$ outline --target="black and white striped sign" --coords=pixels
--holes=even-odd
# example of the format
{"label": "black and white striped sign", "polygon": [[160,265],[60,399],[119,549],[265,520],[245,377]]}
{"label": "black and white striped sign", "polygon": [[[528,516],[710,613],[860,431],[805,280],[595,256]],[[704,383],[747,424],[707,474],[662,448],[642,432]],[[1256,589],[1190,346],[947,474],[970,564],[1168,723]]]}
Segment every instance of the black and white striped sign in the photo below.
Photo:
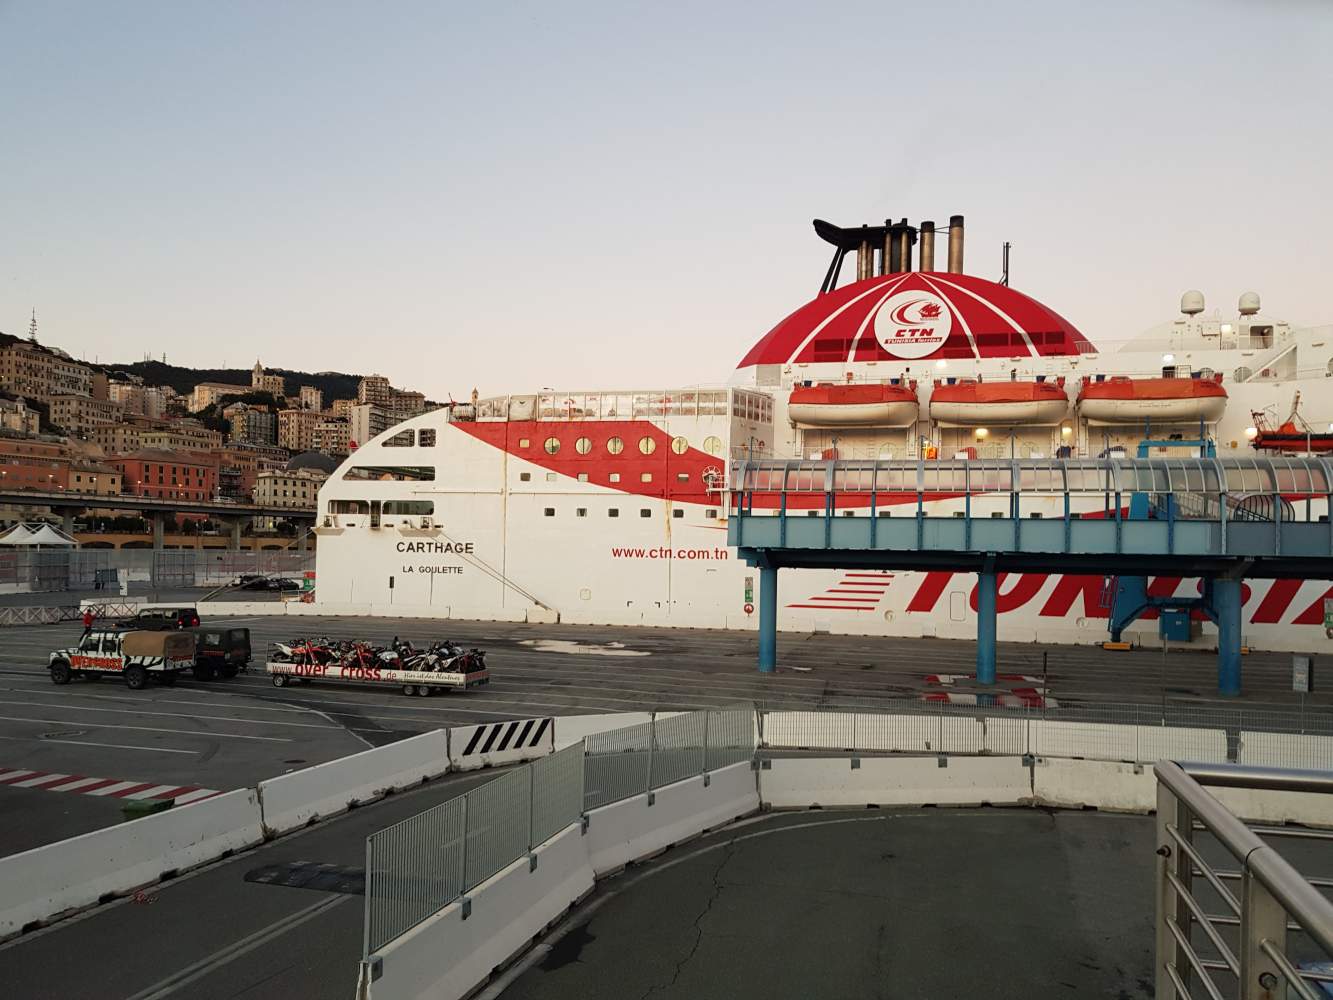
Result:
{"label": "black and white striped sign", "polygon": [[545,718],[499,722],[452,729],[450,734],[451,756],[456,767],[464,769],[537,758],[553,752],[554,720]]}

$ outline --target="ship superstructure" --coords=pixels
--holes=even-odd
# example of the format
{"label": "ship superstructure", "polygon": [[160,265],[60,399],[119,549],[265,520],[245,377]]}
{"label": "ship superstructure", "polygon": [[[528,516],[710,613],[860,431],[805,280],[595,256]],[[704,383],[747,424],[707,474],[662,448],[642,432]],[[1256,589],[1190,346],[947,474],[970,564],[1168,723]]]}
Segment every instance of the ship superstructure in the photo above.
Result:
{"label": "ship superstructure", "polygon": [[[484,398],[413,418],[362,446],[330,478],[320,493],[317,600],[322,604],[438,616],[696,627],[752,627],[755,579],[726,546],[724,485],[731,461],[745,457],[932,459],[1133,455],[1141,440],[1212,440],[1223,457],[1265,445],[1254,414],[1282,412],[1297,391],[1305,394],[1307,426],[1330,427],[1315,405],[1333,372],[1333,328],[1300,329],[1264,316],[1253,292],[1241,296],[1235,317],[1206,315],[1201,294],[1186,292],[1179,317],[1102,354],[1067,319],[1020,291],[963,272],[963,219],[955,215],[947,228],[947,270],[934,271],[936,227],[901,222],[847,229],[815,222],[835,256],[817,296],[777,324],[745,355],[728,385],[655,390],[550,392]],[[784,586],[783,628],[889,634],[971,635],[974,582],[960,574],[794,571]],[[1106,635],[1105,580],[1028,574],[1001,582],[1001,638],[1094,641]],[[1324,582],[1254,581],[1246,595],[1247,640],[1271,648],[1307,648],[1322,637]],[[1154,579],[1155,593],[1186,593],[1193,580]],[[856,281],[839,286],[839,276],[855,260]],[[946,510],[962,500],[942,496],[931,502]]]}

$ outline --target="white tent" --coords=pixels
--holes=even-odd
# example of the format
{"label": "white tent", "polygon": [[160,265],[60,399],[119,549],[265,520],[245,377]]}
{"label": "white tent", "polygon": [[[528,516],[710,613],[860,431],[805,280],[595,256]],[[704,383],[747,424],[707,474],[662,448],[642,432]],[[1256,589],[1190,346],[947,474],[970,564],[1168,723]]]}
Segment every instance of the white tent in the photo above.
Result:
{"label": "white tent", "polygon": [[71,548],[78,545],[77,539],[46,523],[24,523],[16,526],[0,537],[0,545],[7,546]]}

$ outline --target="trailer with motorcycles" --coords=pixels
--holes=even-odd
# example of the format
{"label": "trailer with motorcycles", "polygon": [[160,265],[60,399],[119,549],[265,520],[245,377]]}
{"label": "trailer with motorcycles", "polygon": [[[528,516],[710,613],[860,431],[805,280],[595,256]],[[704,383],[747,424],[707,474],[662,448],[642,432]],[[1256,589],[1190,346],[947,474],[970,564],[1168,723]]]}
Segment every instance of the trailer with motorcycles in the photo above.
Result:
{"label": "trailer with motorcycles", "polygon": [[485,651],[474,648],[466,649],[446,640],[421,649],[397,640],[382,648],[363,642],[336,642],[326,639],[297,639],[287,643],[274,643],[265,664],[275,687],[315,681],[330,681],[362,686],[399,687],[405,695],[429,696],[442,691],[461,690],[489,684],[489,673],[485,663]]}

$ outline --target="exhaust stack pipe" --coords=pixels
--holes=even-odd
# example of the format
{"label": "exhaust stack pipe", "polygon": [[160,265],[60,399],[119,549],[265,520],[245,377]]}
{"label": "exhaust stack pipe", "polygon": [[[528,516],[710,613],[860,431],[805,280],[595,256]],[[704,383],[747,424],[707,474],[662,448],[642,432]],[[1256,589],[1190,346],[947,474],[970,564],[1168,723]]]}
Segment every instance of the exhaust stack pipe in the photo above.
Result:
{"label": "exhaust stack pipe", "polygon": [[[857,250],[857,281],[865,280],[873,276],[873,262],[874,253],[873,248],[867,237],[863,236]],[[863,226],[863,230],[869,227]]]}
{"label": "exhaust stack pipe", "polygon": [[919,270],[925,272],[934,272],[935,234],[935,226],[933,221],[922,221],[920,225],[920,233]]}
{"label": "exhaust stack pipe", "polygon": [[949,227],[948,256],[948,273],[963,274],[964,247],[964,217],[960,215],[950,216]]}
{"label": "exhaust stack pipe", "polygon": [[899,240],[899,260],[901,272],[910,272],[912,268],[912,234],[905,217],[900,223]]}
{"label": "exhaust stack pipe", "polygon": [[895,273],[897,269],[894,265],[896,258],[896,248],[892,231],[892,223],[890,219],[885,219],[884,225],[885,229],[883,245],[880,254],[880,275]]}

